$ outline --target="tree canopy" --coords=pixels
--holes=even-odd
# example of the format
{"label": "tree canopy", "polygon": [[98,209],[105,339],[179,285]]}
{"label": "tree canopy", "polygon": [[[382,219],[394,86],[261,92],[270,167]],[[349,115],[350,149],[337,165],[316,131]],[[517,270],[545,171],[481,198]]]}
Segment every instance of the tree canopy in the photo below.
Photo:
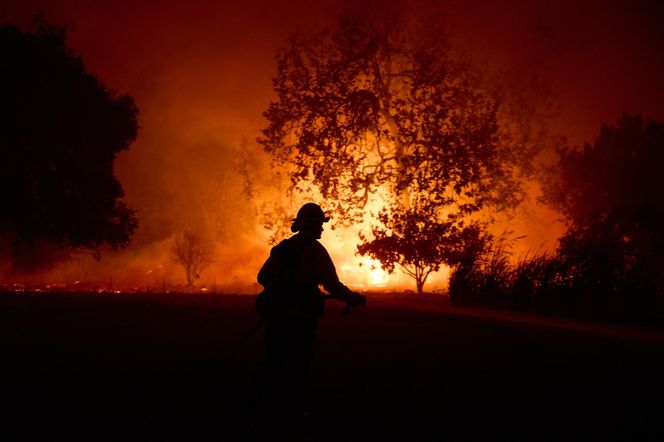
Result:
{"label": "tree canopy", "polygon": [[137,135],[137,108],[131,96],[117,94],[87,71],[82,59],[66,46],[66,29],[48,24],[38,18],[26,32],[8,24],[0,27],[0,51],[3,55],[3,66],[0,70],[0,153],[2,157],[0,164],[0,233],[13,236],[15,245],[27,246],[44,241],[66,247],[99,250],[103,244],[116,248],[126,246],[137,225],[135,213],[122,199],[124,195],[122,187],[114,175],[113,164],[117,153],[128,148]]}
{"label": "tree canopy", "polygon": [[660,170],[664,160],[664,122],[645,119],[641,116],[624,114],[615,126],[603,125],[598,137],[592,144],[587,144],[580,150],[565,148],[559,150],[559,161],[545,189],[544,200],[562,213],[568,225],[568,231],[560,242],[559,253],[575,265],[581,272],[591,273],[595,276],[583,275],[585,279],[594,281],[608,290],[620,290],[626,278],[637,284],[656,284],[663,290],[664,252],[664,191],[664,176]]}
{"label": "tree canopy", "polygon": [[[341,19],[337,27],[312,35],[294,35],[287,48],[280,53],[274,87],[277,97],[263,114],[269,123],[258,140],[279,166],[287,169],[293,190],[316,189],[340,221],[349,223],[360,218],[379,192],[387,197],[378,200],[379,224],[359,251],[378,258],[389,269],[413,261],[406,256],[417,256],[426,261],[429,269],[437,269],[441,263],[450,263],[452,257],[439,244],[460,241],[465,227],[459,222],[486,207],[501,209],[514,206],[519,200],[518,168],[529,163],[536,149],[509,131],[504,122],[506,103],[483,79],[470,61],[454,54],[446,41],[440,22],[434,20],[377,20],[370,18]],[[415,239],[404,241],[398,239],[417,234]],[[392,250],[388,255],[385,248],[389,243]]]}
{"label": "tree canopy", "polygon": [[381,262],[383,268],[391,274],[397,267],[415,280],[418,293],[423,293],[424,284],[431,273],[439,270],[443,264],[451,266],[458,265],[460,259],[463,255],[463,251],[474,238],[478,236],[481,230],[478,223],[467,223],[452,216],[441,218],[435,205],[428,200],[415,202],[408,209],[396,210],[383,209],[378,215],[379,223],[372,226],[371,237],[360,234],[361,243],[358,247],[358,252],[363,255],[367,255]]}

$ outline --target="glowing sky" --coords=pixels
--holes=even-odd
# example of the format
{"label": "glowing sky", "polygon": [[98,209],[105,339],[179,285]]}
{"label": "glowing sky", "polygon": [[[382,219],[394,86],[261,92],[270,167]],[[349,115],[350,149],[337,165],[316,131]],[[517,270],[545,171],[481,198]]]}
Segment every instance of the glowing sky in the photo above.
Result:
{"label": "glowing sky", "polygon": [[[0,4],[0,22],[25,25],[41,10],[49,22],[72,24],[69,45],[82,56],[89,70],[114,90],[134,96],[140,110],[138,140],[117,159],[116,172],[125,189],[127,202],[137,209],[141,224],[130,250],[123,253],[125,265],[106,263],[129,275],[144,275],[150,265],[145,263],[146,255],[157,265],[168,266],[166,243],[175,229],[187,223],[187,216],[206,208],[227,224],[219,251],[219,263],[231,260],[236,264],[230,271],[209,270],[207,280],[247,282],[268,251],[253,213],[241,213],[250,206],[239,197],[224,195],[220,188],[237,192],[241,186],[234,177],[234,152],[244,142],[254,149],[254,139],[264,124],[261,114],[272,97],[271,78],[275,71],[275,53],[292,31],[320,29],[348,10],[375,9],[395,13],[437,5],[445,9],[455,42],[469,49],[480,63],[517,68],[547,76],[557,96],[559,116],[550,123],[558,133],[567,135],[573,145],[592,139],[602,122],[613,122],[622,111],[637,112],[664,120],[664,60],[664,6],[655,1],[450,1],[446,2],[268,1],[245,0],[240,2],[200,1],[192,2],[119,0],[94,2],[22,0]],[[534,243],[551,240],[552,231],[536,217],[529,228]]]}

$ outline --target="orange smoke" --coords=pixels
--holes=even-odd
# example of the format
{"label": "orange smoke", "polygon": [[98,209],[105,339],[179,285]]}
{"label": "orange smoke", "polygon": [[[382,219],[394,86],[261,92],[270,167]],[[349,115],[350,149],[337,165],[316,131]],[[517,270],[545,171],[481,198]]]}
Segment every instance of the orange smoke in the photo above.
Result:
{"label": "orange smoke", "polygon": [[[153,290],[184,285],[184,272],[168,255],[174,233],[192,224],[203,224],[215,241],[215,262],[202,271],[197,287],[228,292],[256,292],[255,274],[268,255],[270,233],[261,228],[261,204],[278,200],[286,183],[275,178],[268,161],[252,142],[265,124],[260,114],[273,96],[271,78],[276,68],[274,56],[293,31],[320,28],[334,21],[341,12],[360,7],[350,1],[330,0],[322,2],[288,1],[266,2],[161,2],[157,8],[153,2],[120,0],[106,5],[83,5],[79,1],[25,0],[0,7],[0,21],[26,25],[40,9],[50,21],[73,24],[69,45],[81,55],[90,72],[98,76],[110,87],[134,97],[140,109],[138,141],[117,158],[115,172],[125,188],[127,203],[137,209],[140,225],[131,246],[122,252],[105,251],[101,262],[82,254],[38,274],[26,275],[14,273],[6,255],[0,260],[1,280],[7,284],[32,285],[83,285],[100,288]],[[659,48],[661,25],[630,10],[629,2],[609,4],[599,10],[592,5],[512,1],[507,4],[449,2],[447,10],[454,44],[459,44],[490,70],[516,70],[552,78],[560,96],[560,115],[550,122],[558,132],[572,136],[575,144],[592,139],[603,121],[611,121],[623,111],[640,112],[664,120],[663,63]],[[351,228],[325,231],[322,240],[335,261],[341,280],[360,289],[413,289],[412,279],[400,273],[386,274],[376,262],[355,255],[359,230],[368,232],[372,217],[369,209],[363,222]],[[562,230],[555,214],[535,202],[537,190],[532,188],[529,202],[498,222],[494,234],[507,229],[524,238],[515,244],[515,255],[540,248],[553,249]],[[257,173],[254,193],[247,197],[237,160],[238,152],[248,153],[256,162],[250,166]],[[427,280],[426,290],[445,289],[447,273],[444,269]],[[385,10],[431,7],[430,2],[386,2]]]}

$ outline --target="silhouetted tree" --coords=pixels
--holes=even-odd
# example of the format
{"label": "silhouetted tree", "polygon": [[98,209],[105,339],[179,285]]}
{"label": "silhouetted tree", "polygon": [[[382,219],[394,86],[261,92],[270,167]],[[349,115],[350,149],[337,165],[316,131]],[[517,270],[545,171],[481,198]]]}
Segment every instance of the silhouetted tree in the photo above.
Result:
{"label": "silhouetted tree", "polygon": [[184,268],[188,287],[191,287],[198,280],[203,269],[213,262],[213,244],[201,229],[188,228],[175,235],[174,242],[171,250],[174,261],[180,264]]}
{"label": "silhouetted tree", "polygon": [[446,217],[444,222],[438,212],[439,208],[427,201],[418,201],[407,209],[399,211],[382,210],[378,215],[379,224],[372,226],[372,238],[360,234],[361,243],[358,247],[358,252],[362,255],[367,255],[381,262],[382,268],[392,274],[396,265],[405,273],[415,279],[418,294],[422,294],[424,285],[429,275],[433,272],[438,271],[443,264],[453,266],[457,264],[469,240],[479,233],[480,228],[477,224],[465,225],[464,220],[458,220],[454,217]]}
{"label": "silhouetted tree", "polygon": [[588,296],[595,297],[594,303],[606,303],[611,296],[620,294],[637,309],[652,308],[653,297],[662,295],[664,287],[664,176],[661,169],[664,162],[664,122],[648,120],[642,117],[625,114],[619,119],[616,126],[603,125],[597,140],[580,150],[565,148],[559,150],[559,162],[545,188],[545,200],[562,213],[568,225],[568,231],[560,241],[559,251],[561,258],[571,263],[575,286],[586,286]]}
{"label": "silhouetted tree", "polygon": [[[258,141],[289,174],[293,190],[305,190],[313,184],[342,223],[360,219],[373,195],[380,191],[387,195],[372,240],[359,250],[378,258],[389,270],[396,262],[415,278],[419,287],[430,272],[449,260],[446,240],[455,241],[453,232],[464,228],[456,222],[488,206],[500,209],[516,205],[520,195],[516,169],[527,164],[536,149],[513,134],[507,125],[501,124],[506,104],[477,73],[470,62],[452,57],[438,20],[392,20],[342,19],[337,27],[311,36],[296,35],[279,55],[274,87],[277,97],[264,114],[269,124]],[[422,212],[423,206],[411,203],[426,200],[428,208]],[[437,238],[428,232],[429,228],[444,235]],[[405,238],[413,234],[421,238]]]}
{"label": "silhouetted tree", "polygon": [[66,29],[48,24],[38,17],[26,32],[8,24],[0,27],[0,52],[3,58],[0,73],[0,187],[0,234],[13,236],[15,253],[29,249],[31,244],[39,243],[68,248],[87,248],[98,252],[103,244],[116,248],[127,246],[137,223],[134,211],[122,201],[123,189],[113,173],[113,163],[117,153],[128,148],[137,135],[136,107],[131,97],[111,91],[85,69],[83,62],[66,44]]}

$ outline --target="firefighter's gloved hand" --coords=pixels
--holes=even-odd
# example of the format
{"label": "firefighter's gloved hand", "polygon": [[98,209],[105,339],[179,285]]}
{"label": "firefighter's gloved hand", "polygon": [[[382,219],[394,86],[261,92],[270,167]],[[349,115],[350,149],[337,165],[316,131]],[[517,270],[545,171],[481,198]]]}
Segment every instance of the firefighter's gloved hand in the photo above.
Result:
{"label": "firefighter's gloved hand", "polygon": [[350,292],[347,296],[347,300],[346,301],[348,305],[352,307],[356,307],[366,305],[366,296],[354,292]]}

